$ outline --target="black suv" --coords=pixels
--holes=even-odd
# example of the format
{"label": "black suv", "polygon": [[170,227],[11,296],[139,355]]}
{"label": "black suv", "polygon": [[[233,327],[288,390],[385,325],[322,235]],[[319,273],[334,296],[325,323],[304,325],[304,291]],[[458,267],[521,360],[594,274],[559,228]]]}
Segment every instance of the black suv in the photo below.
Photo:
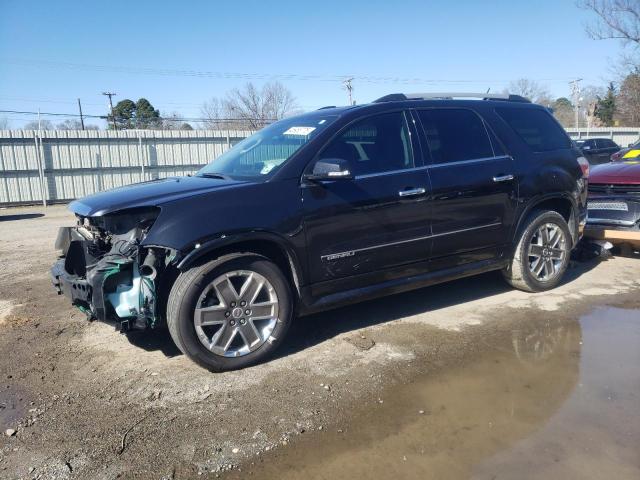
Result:
{"label": "black suv", "polygon": [[594,138],[584,140],[580,139],[575,141],[583,154],[591,164],[599,164],[611,162],[610,156],[619,151],[620,147],[613,140],[606,138]]}
{"label": "black suv", "polygon": [[154,327],[165,323],[178,348],[198,364],[215,371],[245,367],[265,358],[281,344],[295,316],[492,270],[501,270],[509,284],[532,293],[549,289],[559,284],[585,221],[588,163],[547,109],[514,95],[482,95],[477,99],[456,99],[450,94],[413,95],[393,94],[366,105],[323,109],[277,122],[245,139],[192,176],[151,181],[89,196],[69,205],[78,218],[77,226],[61,228],[55,246],[64,253],[52,270],[53,283],[92,319],[117,321],[121,329]]}

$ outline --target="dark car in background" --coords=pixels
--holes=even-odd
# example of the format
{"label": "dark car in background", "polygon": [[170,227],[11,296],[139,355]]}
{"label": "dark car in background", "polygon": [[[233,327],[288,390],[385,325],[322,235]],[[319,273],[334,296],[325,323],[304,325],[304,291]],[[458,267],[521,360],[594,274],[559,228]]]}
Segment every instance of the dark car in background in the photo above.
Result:
{"label": "dark car in background", "polygon": [[640,248],[640,160],[624,160],[594,167],[591,173],[589,188],[588,219],[585,237],[610,241],[615,245],[621,245],[628,244],[636,248]]}
{"label": "dark car in background", "polygon": [[78,225],[61,229],[56,244],[62,255],[52,268],[53,284],[92,319],[117,321],[123,329],[153,327],[165,322],[176,345],[195,362],[214,371],[242,368],[267,358],[282,342],[295,316],[497,269],[512,286],[530,292],[547,291],[560,283],[586,220],[588,163],[547,109],[516,96],[479,94],[477,99],[456,100],[452,94],[392,94],[366,105],[328,108],[281,120],[248,137],[190,177],[160,179],[96,194],[70,203]]}
{"label": "dark car in background", "polygon": [[590,164],[594,165],[611,162],[611,155],[621,150],[620,147],[613,140],[606,138],[593,138],[591,139],[582,139],[576,140],[576,143],[586,157]]}

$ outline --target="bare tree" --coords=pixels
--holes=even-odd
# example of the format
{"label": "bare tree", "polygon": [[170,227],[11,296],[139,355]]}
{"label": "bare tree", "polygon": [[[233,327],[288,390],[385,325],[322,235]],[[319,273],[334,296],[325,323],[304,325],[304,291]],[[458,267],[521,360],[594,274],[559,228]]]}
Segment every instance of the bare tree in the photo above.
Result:
{"label": "bare tree", "polygon": [[213,98],[203,105],[202,113],[207,119],[209,128],[246,128],[252,130],[256,130],[269,123],[283,118],[292,112],[296,107],[295,97],[285,86],[278,82],[269,82],[259,89],[252,83],[248,83],[241,89],[234,89],[226,94],[224,99]]}
{"label": "bare tree", "polygon": [[[55,128],[57,130],[82,130],[82,124],[79,120],[71,119],[67,119],[62,122],[57,124]],[[99,130],[98,126],[89,124],[85,124],[84,130]]]}
{"label": "bare tree", "polygon": [[206,128],[213,129],[225,129],[234,128],[229,125],[229,122],[225,122],[226,113],[225,110],[224,101],[216,97],[212,97],[209,101],[205,102],[201,108],[201,114],[205,120],[204,125]]}
{"label": "bare tree", "polygon": [[37,130],[40,128],[43,130],[55,130],[55,128],[52,122],[48,120],[42,120],[39,122],[37,120],[26,123],[23,127],[24,130]]}
{"label": "bare tree", "polygon": [[193,127],[187,122],[176,112],[172,112],[170,115],[162,117],[161,126],[160,124],[159,129],[166,130],[193,130]]}
{"label": "bare tree", "polygon": [[640,45],[640,0],[578,0],[578,6],[596,14],[598,18],[596,22],[587,26],[587,32],[591,38],[599,40],[606,39],[619,39],[626,43],[630,43]]}
{"label": "bare tree", "polygon": [[616,114],[622,126],[631,126],[636,127],[640,122],[640,74],[636,73],[632,73],[625,78],[620,87],[619,93],[616,99]]}
{"label": "bare tree", "polygon": [[521,78],[509,83],[508,93],[520,95],[536,103],[549,107],[553,104],[553,100],[547,88],[533,80],[525,78]]}

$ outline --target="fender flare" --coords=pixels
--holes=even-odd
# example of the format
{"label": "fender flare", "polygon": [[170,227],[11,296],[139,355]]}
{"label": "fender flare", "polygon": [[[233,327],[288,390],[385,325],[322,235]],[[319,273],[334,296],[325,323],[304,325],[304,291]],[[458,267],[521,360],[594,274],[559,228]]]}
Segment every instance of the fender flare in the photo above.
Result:
{"label": "fender flare", "polygon": [[278,248],[283,252],[288,261],[290,270],[295,284],[294,287],[299,289],[302,284],[304,273],[303,266],[293,246],[290,242],[278,234],[260,231],[247,232],[229,235],[206,241],[200,244],[194,245],[191,250],[179,259],[176,265],[177,270],[184,271],[190,268],[199,260],[209,255],[216,250],[227,249],[236,245],[248,242],[265,242]]}
{"label": "fender flare", "polygon": [[[578,220],[578,214],[577,216],[578,206],[577,201],[570,195],[564,192],[553,192],[536,196],[527,201],[525,208],[520,213],[511,235],[511,239],[512,243],[515,243],[518,234],[523,227],[523,224],[532,211],[533,211],[541,204],[550,200],[565,200],[569,202],[571,206],[571,211],[570,220],[572,217],[576,223]],[[575,237],[576,225],[571,225],[568,220],[570,230]]]}

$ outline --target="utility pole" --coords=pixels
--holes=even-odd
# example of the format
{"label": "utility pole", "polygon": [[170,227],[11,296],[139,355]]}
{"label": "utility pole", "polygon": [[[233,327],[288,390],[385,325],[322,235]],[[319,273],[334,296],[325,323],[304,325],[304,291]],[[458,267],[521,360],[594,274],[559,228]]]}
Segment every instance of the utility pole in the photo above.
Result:
{"label": "utility pole", "polygon": [[117,126],[115,118],[114,109],[112,101],[112,97],[116,95],[116,93],[110,92],[103,92],[102,94],[106,96],[108,96],[109,100],[110,107],[114,130],[117,130]]}
{"label": "utility pole", "polygon": [[82,110],[80,98],[77,99],[78,103],[80,118],[81,126],[82,130],[85,130],[85,126],[84,123]]}
{"label": "utility pole", "polygon": [[352,82],[355,78],[351,77],[346,79],[343,82],[343,84],[346,89],[348,93],[348,103],[350,106],[353,105],[353,100],[352,96],[353,88]]}
{"label": "utility pole", "polygon": [[576,79],[569,82],[571,87],[572,97],[574,102],[575,118],[575,128],[579,130],[579,112],[580,104],[579,106],[580,100],[581,90],[579,82],[583,80],[581,77]]}

